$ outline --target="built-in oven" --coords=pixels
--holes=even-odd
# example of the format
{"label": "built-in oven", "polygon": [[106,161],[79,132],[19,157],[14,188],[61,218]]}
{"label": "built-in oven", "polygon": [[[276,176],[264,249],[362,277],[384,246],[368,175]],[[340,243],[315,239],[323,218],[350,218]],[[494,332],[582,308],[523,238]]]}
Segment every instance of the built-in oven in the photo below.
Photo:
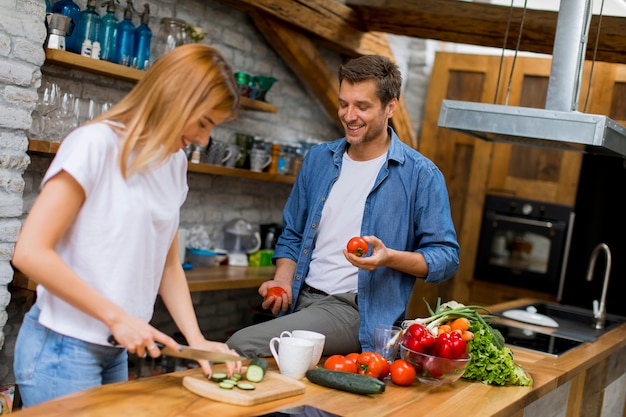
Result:
{"label": "built-in oven", "polygon": [[475,269],[474,279],[487,281],[554,294],[559,293],[559,288],[563,285],[573,223],[575,215],[573,207],[550,203],[497,195],[486,195]]}

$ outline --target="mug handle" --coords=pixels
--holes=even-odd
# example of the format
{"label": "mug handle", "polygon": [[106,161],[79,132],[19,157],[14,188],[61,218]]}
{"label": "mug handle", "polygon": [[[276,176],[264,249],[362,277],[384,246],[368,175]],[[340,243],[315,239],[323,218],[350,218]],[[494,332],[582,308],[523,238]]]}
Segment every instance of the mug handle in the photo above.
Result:
{"label": "mug handle", "polygon": [[223,164],[231,157],[233,153],[231,149],[230,148],[226,148],[225,156],[221,159],[221,163]]}
{"label": "mug handle", "polygon": [[280,366],[278,353],[276,349],[276,346],[280,344],[280,338],[276,337],[274,337],[270,340],[269,344],[270,350],[275,360],[277,365]]}
{"label": "mug handle", "polygon": [[292,336],[291,332],[287,331],[282,331],[280,335],[281,339],[283,337],[292,337]]}
{"label": "mug handle", "polygon": [[273,157],[272,159],[272,155],[268,155],[270,154],[266,155],[268,159],[267,160],[262,166],[263,169],[270,165],[270,162],[271,164]]}

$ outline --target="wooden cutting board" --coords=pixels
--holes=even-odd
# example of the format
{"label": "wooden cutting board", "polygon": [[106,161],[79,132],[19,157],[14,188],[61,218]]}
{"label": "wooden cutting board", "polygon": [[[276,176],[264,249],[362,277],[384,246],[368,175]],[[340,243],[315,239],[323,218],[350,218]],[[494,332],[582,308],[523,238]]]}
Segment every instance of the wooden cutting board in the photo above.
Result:
{"label": "wooden cutting board", "polygon": [[236,387],[229,390],[220,388],[217,383],[207,379],[204,375],[199,375],[185,376],[183,379],[183,386],[190,391],[198,395],[217,401],[246,406],[250,406],[305,393],[305,383],[285,376],[279,373],[272,371],[267,371],[262,382],[254,383],[256,388],[253,390],[242,390]]}

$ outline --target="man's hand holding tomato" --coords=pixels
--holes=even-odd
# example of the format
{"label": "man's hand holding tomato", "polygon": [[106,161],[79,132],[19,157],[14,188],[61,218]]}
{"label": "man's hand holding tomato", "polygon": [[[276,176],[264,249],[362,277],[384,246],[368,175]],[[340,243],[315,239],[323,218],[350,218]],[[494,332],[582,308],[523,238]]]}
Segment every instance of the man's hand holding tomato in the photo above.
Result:
{"label": "man's hand holding tomato", "polygon": [[346,247],[343,251],[344,255],[349,262],[356,267],[370,271],[384,265],[384,260],[388,257],[387,249],[381,240],[374,236],[363,236],[362,238],[366,243],[370,245],[372,250],[371,255],[366,257],[360,256],[354,253],[350,253]]}
{"label": "man's hand holding tomato", "polygon": [[428,267],[422,253],[418,252],[403,251],[387,248],[383,242],[375,236],[362,236],[362,239],[366,241],[370,247],[371,251],[370,256],[362,257],[349,253],[346,247],[344,246],[343,252],[346,259],[353,265],[364,270],[371,271],[382,266],[394,269],[418,277],[426,277],[428,274]]}
{"label": "man's hand holding tomato", "polygon": [[292,295],[290,286],[282,286],[277,280],[271,280],[263,283],[259,288],[259,293],[264,299],[262,303],[262,309],[270,309],[274,315],[278,314],[281,311],[285,311],[288,309]]}

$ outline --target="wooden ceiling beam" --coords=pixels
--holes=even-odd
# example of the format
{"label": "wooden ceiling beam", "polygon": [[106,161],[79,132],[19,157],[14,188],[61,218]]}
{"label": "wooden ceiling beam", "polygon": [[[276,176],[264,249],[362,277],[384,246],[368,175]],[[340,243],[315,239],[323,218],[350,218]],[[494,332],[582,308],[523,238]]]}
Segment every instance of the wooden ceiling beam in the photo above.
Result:
{"label": "wooden ceiling beam", "polygon": [[[365,30],[472,45],[502,48],[506,39],[506,49],[548,54],[552,54],[558,16],[558,12],[551,11],[514,8],[486,3],[454,0],[347,0],[346,5],[357,11],[361,21],[358,26]],[[596,60],[617,63],[626,63],[626,18],[609,16],[602,16],[602,20],[594,15],[591,20],[589,41],[586,59],[593,60],[596,34],[600,22],[600,34],[596,56]],[[524,20],[518,49],[517,44],[522,18]]]}
{"label": "wooden ceiling beam", "polygon": [[[286,64],[300,80],[311,95],[318,100],[327,113],[342,131],[344,127],[338,117],[338,102],[339,82],[336,69],[330,70],[315,43],[304,33],[286,23],[279,21],[260,12],[250,11],[249,14],[256,26],[265,38]],[[391,120],[392,126],[402,141],[417,149],[417,136],[411,122],[410,115],[402,96],[399,108]],[[385,49],[379,49],[376,53],[393,58],[393,54],[388,43]]]}
{"label": "wooden ceiling beam", "polygon": [[363,31],[359,29],[360,22],[356,12],[352,9],[335,0],[220,0],[225,4],[247,12],[260,12],[277,20],[288,23],[301,31],[314,35],[323,40],[339,53],[353,57],[378,53],[387,43],[386,34]]}

